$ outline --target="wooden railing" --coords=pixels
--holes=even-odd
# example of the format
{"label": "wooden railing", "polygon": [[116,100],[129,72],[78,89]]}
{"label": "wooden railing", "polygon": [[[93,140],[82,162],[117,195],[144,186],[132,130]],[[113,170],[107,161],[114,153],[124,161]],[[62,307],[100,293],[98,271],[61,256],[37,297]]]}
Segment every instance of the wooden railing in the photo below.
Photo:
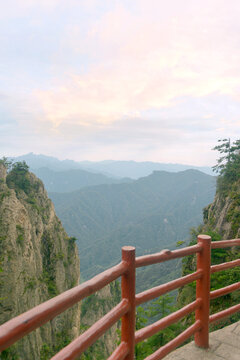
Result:
{"label": "wooden railing", "polygon": [[[192,246],[172,251],[164,250],[158,253],[135,258],[135,248],[128,246],[122,247],[122,261],[117,265],[96,276],[90,280],[51,299],[22,314],[0,326],[0,351],[5,349],[27,334],[31,332],[86,297],[94,293],[121,276],[122,298],[121,302],[108,313],[72,342],[55,355],[51,360],[75,359],[100,337],[115,323],[121,319],[121,343],[107,360],[133,360],[135,344],[141,342],[194,311],[195,311],[195,322],[178,336],[146,358],[146,360],[156,360],[161,359],[191,336],[195,334],[195,342],[199,347],[208,348],[209,344],[209,324],[240,311],[240,304],[231,307],[215,314],[209,316],[209,308],[210,300],[227,294],[240,288],[240,282],[210,292],[210,274],[240,265],[240,259],[217,265],[211,266],[211,249],[223,248],[235,246],[240,246],[240,239],[212,242],[210,236],[204,235],[199,235],[197,245]],[[190,283],[196,280],[196,300],[190,304],[150,325],[135,332],[135,307],[145,302]],[[135,295],[135,274],[136,268],[163,262],[193,254],[197,254],[197,271],[191,274]]]}

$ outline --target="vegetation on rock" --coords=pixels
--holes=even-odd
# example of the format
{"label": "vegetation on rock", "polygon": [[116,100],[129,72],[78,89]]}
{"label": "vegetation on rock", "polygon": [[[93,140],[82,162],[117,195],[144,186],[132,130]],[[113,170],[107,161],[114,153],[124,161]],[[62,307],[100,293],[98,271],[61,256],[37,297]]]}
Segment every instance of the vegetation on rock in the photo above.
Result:
{"label": "vegetation on rock", "polygon": [[[0,323],[3,323],[79,283],[79,260],[75,240],[68,237],[54,211],[53,205],[49,199],[42,183],[36,176],[29,172],[27,164],[20,162],[13,164],[4,157],[0,162],[0,302]],[[80,312],[79,305],[75,305],[72,309],[68,310],[32,333],[20,340],[14,345],[2,352],[1,359],[48,359],[57,351],[64,346],[79,333],[80,321]]]}
{"label": "vegetation on rock", "polygon": [[[229,139],[222,139],[220,144],[213,149],[218,151],[224,155],[220,157],[214,169],[219,173],[217,184],[216,194],[214,202],[203,210],[204,223],[197,228],[192,229],[192,235],[190,245],[196,244],[196,238],[199,233],[203,233],[211,236],[212,241],[219,241],[225,239],[236,238],[240,236],[240,140],[236,140],[232,145]],[[240,273],[239,267],[215,273],[211,277],[211,290],[215,290],[221,288],[239,281]],[[215,313],[229,307],[240,303],[240,291],[236,291],[211,301],[211,313]],[[234,260],[240,258],[240,251],[238,247],[227,249],[214,249],[211,253],[211,262],[213,265]],[[190,284],[179,291],[178,303],[181,307],[195,299],[195,284]],[[183,275],[186,275],[196,270],[196,264],[194,256],[189,256],[183,259]],[[221,322],[211,326],[211,329],[217,329],[240,319],[240,314],[235,314],[228,318],[221,321]],[[191,317],[187,320],[191,323]]]}
{"label": "vegetation on rock", "polygon": [[217,192],[222,195],[227,196],[234,186],[233,192],[236,188],[236,183],[240,184],[239,183],[240,179],[240,139],[236,140],[232,144],[230,139],[221,139],[217,140],[222,144],[215,146],[213,150],[217,150],[221,155],[217,161],[217,164],[212,169],[218,173],[219,173],[217,184]]}

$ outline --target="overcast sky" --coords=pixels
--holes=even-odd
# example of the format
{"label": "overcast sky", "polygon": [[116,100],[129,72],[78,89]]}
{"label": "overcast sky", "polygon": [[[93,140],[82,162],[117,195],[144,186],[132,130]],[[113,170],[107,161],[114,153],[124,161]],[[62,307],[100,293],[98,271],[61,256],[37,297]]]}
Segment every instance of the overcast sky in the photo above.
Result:
{"label": "overcast sky", "polygon": [[169,162],[202,165],[214,165],[217,154],[210,149],[216,145],[217,139],[228,137],[235,139],[240,136],[240,0],[234,0],[63,0],[1,0],[0,25],[0,157],[18,155],[31,152],[78,160],[98,160],[109,159]]}

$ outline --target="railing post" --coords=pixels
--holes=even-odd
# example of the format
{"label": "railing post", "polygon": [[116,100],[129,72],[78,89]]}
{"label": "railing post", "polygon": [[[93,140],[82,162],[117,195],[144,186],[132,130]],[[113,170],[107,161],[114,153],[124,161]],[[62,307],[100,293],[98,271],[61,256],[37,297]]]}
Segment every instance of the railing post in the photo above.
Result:
{"label": "railing post", "polygon": [[196,299],[201,299],[202,303],[201,307],[196,310],[195,315],[195,319],[201,321],[202,327],[200,331],[195,334],[195,344],[200,347],[205,348],[209,348],[209,318],[210,296],[210,277],[211,255],[211,237],[207,235],[198,235],[198,244],[202,246],[202,251],[197,254],[197,270],[203,270],[203,276],[197,280],[196,285]]}
{"label": "railing post", "polygon": [[131,246],[124,246],[122,249],[122,260],[128,264],[128,270],[122,277],[121,285],[122,291],[122,299],[125,298],[129,301],[131,307],[127,314],[124,315],[122,319],[121,334],[121,341],[127,343],[129,350],[129,352],[125,359],[126,360],[134,360],[135,340],[135,248]]}

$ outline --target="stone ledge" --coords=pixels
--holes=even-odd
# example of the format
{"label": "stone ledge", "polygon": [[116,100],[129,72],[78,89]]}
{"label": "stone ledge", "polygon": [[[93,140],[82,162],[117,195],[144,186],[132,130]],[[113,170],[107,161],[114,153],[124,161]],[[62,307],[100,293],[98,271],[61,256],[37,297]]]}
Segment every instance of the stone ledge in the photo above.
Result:
{"label": "stone ledge", "polygon": [[240,321],[217,331],[210,333],[210,345],[209,349],[203,349],[196,347],[194,341],[174,351],[163,359],[170,360],[219,360],[223,359],[230,360],[240,360]]}

